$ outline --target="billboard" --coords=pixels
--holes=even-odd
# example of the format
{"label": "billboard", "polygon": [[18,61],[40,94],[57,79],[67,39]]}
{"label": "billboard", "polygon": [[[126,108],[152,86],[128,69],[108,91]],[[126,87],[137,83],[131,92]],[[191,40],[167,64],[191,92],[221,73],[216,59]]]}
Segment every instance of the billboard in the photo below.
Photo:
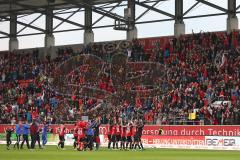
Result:
{"label": "billboard", "polygon": [[[145,135],[159,135],[159,129],[161,128],[163,131],[163,135],[172,136],[240,136],[240,126],[214,126],[210,125],[204,126],[200,126],[180,125],[169,125],[163,126],[149,125],[145,125],[142,134]],[[106,135],[108,129],[107,125],[101,125],[100,128],[100,134]],[[52,128],[54,134],[57,134],[60,129],[60,125],[50,125],[50,128]],[[66,127],[66,131],[67,133],[71,133],[74,127],[74,125],[65,125]],[[7,125],[0,125],[0,133],[4,133],[5,131],[4,129],[7,127],[13,127],[15,126]]]}
{"label": "billboard", "polygon": [[[145,147],[156,148],[172,148],[193,149],[202,149],[225,150],[240,150],[240,126],[163,126],[145,125],[143,132],[142,141]],[[60,128],[60,125],[52,125],[49,127],[53,129],[53,133],[48,135],[48,144],[53,145],[57,144],[58,140],[58,132]],[[107,130],[108,128],[105,124],[100,127],[100,134],[101,146],[107,146],[108,141],[107,134]],[[73,138],[72,131],[74,127],[73,125],[66,125],[66,129],[67,133],[65,137],[66,141],[66,145],[73,145]],[[5,144],[5,137],[4,130],[6,127],[10,127],[10,125],[0,125],[0,144]],[[163,131],[163,135],[159,135],[159,131],[160,127]],[[16,140],[15,134],[13,134],[12,141]]]}

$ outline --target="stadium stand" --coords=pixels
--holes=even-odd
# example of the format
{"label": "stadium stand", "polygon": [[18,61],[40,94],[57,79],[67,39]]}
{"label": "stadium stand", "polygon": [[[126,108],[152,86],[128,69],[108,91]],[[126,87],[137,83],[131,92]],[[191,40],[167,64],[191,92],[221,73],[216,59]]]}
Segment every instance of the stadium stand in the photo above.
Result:
{"label": "stadium stand", "polygon": [[[0,54],[0,73],[1,77],[0,86],[0,101],[1,105],[0,112],[0,124],[15,124],[18,120],[25,119],[30,122],[34,119],[39,120],[43,119],[49,121],[53,124],[58,123],[74,121],[80,116],[90,112],[96,108],[97,112],[92,112],[92,116],[102,116],[102,123],[106,123],[109,116],[131,120],[142,118],[148,124],[180,124],[198,125],[203,123],[206,125],[231,125],[240,124],[240,50],[239,52],[240,37],[239,32],[235,31],[230,34],[224,33],[194,33],[190,35],[185,35],[178,38],[171,37],[166,44],[157,43],[151,48],[146,50],[139,40],[133,40],[132,42],[124,41],[118,43],[110,42],[89,44],[80,51],[76,52],[70,48],[62,48],[58,49],[56,59],[49,56],[40,59],[37,48],[30,53],[19,54],[13,53]],[[160,77],[161,81],[148,82],[147,85],[143,82],[136,80],[126,83],[119,80],[127,65],[131,67],[128,77],[135,77],[151,71],[150,64],[158,64],[161,68],[165,76]],[[129,97],[123,96],[118,100],[116,104],[110,103],[101,97],[103,95],[121,94],[121,88],[125,91],[134,91],[135,95]],[[127,58],[129,62],[125,66],[121,66],[124,62],[124,55],[122,63],[117,64],[113,63],[114,56],[122,52]],[[89,55],[86,62],[75,68],[69,64],[73,64],[75,57]],[[56,77],[59,77],[59,72],[64,72],[61,77],[67,87],[64,92],[60,87],[64,85],[57,82]],[[163,93],[155,92],[150,96],[147,92],[155,88],[158,86],[160,91],[168,91]],[[148,66],[147,69],[140,67],[144,62]],[[113,71],[118,80],[113,79]],[[103,68],[99,69],[100,62]],[[147,96],[138,96],[142,93]],[[106,111],[111,106],[113,109]],[[90,96],[90,92],[96,93]]]}

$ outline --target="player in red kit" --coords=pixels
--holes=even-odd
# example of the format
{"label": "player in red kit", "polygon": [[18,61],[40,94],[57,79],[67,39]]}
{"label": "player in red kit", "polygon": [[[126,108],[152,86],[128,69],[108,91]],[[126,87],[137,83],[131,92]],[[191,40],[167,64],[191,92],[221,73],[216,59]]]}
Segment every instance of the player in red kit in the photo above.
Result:
{"label": "player in red kit", "polygon": [[75,123],[73,132],[74,140],[73,148],[76,149],[76,148],[78,144],[78,128],[77,123]]}
{"label": "player in red kit", "polygon": [[128,127],[127,125],[127,140],[126,149],[127,149],[129,145],[129,149],[132,149],[132,141],[133,131],[133,127],[132,123],[129,123]]}
{"label": "player in red kit", "polygon": [[120,148],[125,150],[126,137],[126,133],[127,127],[126,122],[123,122],[121,128],[121,147]]}
{"label": "player in red kit", "polygon": [[101,124],[100,118],[96,118],[96,120],[93,129],[94,127],[94,141],[96,144],[96,150],[98,150],[100,145],[99,130],[99,128]]}
{"label": "player in red kit", "polygon": [[133,136],[134,134],[134,139],[133,148],[135,151],[137,147],[137,145],[140,150],[144,150],[143,146],[141,142],[141,138],[144,125],[145,124],[141,121],[143,120],[140,120],[136,122],[135,134],[134,132]]}
{"label": "player in red kit", "polygon": [[119,149],[118,144],[121,140],[121,125],[118,123],[116,126],[116,148]]}
{"label": "player in red kit", "polygon": [[112,130],[113,125],[109,124],[107,128],[108,129],[107,133],[108,137],[108,148],[109,150],[111,145],[112,139],[112,134],[111,136]]}
{"label": "player in red kit", "polygon": [[85,130],[87,127],[87,123],[82,121],[79,121],[77,125],[78,127],[78,150],[80,151],[84,150],[85,146],[84,146],[86,142],[85,141]]}
{"label": "player in red kit", "polygon": [[112,126],[111,135],[111,140],[113,143],[113,149],[115,149],[116,141],[116,131],[117,133],[116,123]]}
{"label": "player in red kit", "polygon": [[59,142],[57,146],[59,150],[59,147],[62,147],[60,148],[64,150],[64,146],[65,138],[64,137],[66,133],[66,128],[63,124],[60,129],[59,136]]}

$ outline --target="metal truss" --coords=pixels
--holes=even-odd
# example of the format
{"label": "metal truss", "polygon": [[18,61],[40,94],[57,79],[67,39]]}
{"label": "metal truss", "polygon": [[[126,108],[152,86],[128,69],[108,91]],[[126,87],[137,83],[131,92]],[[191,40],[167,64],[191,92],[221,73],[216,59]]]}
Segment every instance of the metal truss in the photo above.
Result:
{"label": "metal truss", "polygon": [[[40,27],[33,24],[44,16],[50,16],[54,19],[61,21],[53,27],[52,33],[56,33],[82,30],[86,29],[85,24],[81,24],[70,19],[78,14],[77,13],[85,12],[85,8],[91,8],[92,12],[101,16],[99,18],[94,20],[92,24],[92,29],[105,28],[114,28],[115,24],[98,25],[105,17],[109,18],[113,20],[118,20],[125,23],[129,23],[122,13],[115,13],[114,10],[119,9],[128,8],[127,0],[100,0],[96,1],[92,0],[57,0],[60,2],[56,4],[50,3],[47,5],[35,6],[37,5],[23,3],[24,0],[0,0],[0,23],[2,22],[11,21],[10,14],[17,14],[18,18],[16,23],[24,27],[17,31],[17,37],[22,36],[26,36],[43,34],[47,33],[46,29],[44,25]],[[194,4],[184,11],[181,17],[177,17],[175,13],[171,13],[164,11],[160,9],[159,4],[161,6],[160,2],[171,1],[173,0],[135,0],[136,7],[144,8],[142,12],[135,17],[135,23],[136,25],[177,20],[179,18],[183,20],[196,18],[216,16],[227,15],[231,14],[233,11],[222,7],[212,3],[206,0],[195,0]],[[189,15],[189,13],[199,5],[204,5],[218,10],[218,13],[208,13],[201,15]],[[167,17],[154,20],[141,20],[146,15],[154,12]],[[15,9],[10,9],[7,11],[1,11],[1,5],[5,5],[14,2]],[[20,19],[37,13],[40,15],[35,18],[27,23],[22,21]],[[65,23],[70,24],[75,27],[71,29],[58,29]],[[2,31],[0,31],[0,39],[5,38],[9,38],[10,34]],[[23,33],[23,31],[28,28],[34,29],[37,32],[31,33]],[[48,6],[53,8],[53,14],[49,14],[46,10]],[[235,14],[240,14],[240,4],[234,10]],[[183,4],[187,2],[184,0]]]}

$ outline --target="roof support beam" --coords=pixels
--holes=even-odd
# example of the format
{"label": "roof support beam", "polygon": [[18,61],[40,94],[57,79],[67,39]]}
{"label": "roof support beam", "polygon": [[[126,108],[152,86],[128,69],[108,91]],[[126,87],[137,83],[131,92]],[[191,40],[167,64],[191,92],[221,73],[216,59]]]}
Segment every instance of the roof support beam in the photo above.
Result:
{"label": "roof support beam", "polygon": [[0,30],[0,34],[7,36],[9,36],[9,34],[5,32],[1,31]]}
{"label": "roof support beam", "polygon": [[84,39],[84,44],[86,45],[90,43],[94,42],[94,34],[92,30],[92,7],[90,6],[86,6],[85,9],[85,24]]}
{"label": "roof support beam", "polygon": [[[143,17],[143,16],[152,9],[148,8],[145,10],[145,11],[136,18],[136,21]],[[154,7],[158,4],[160,4],[158,3],[162,1],[157,1],[150,7]]]}
{"label": "roof support beam", "polygon": [[[17,21],[17,25],[18,24],[34,29],[40,31],[44,33],[46,31],[42,29],[31,25],[23,22]],[[10,18],[6,17],[4,17],[0,16],[0,18],[4,19],[8,21],[10,21]]]}
{"label": "roof support beam", "polygon": [[181,35],[185,34],[185,25],[183,21],[183,0],[175,0],[175,16],[174,31],[174,35],[177,37]]}
{"label": "roof support beam", "polygon": [[53,11],[53,7],[49,5],[48,5],[45,10],[46,14],[45,31],[46,29],[45,38],[45,47],[50,47],[55,46],[55,38],[53,34],[53,13],[54,15]]}
{"label": "roof support beam", "polygon": [[68,2],[78,7],[92,7],[92,11],[94,11],[94,12],[108,17],[113,19],[118,20],[125,22],[126,21],[123,16],[121,16],[115,13],[112,13],[102,9],[102,8],[97,7],[82,1],[83,2],[81,2],[74,0],[65,0],[63,1]]}
{"label": "roof support beam", "polygon": [[183,0],[175,0],[175,21],[179,23],[182,23],[183,21]]}
{"label": "roof support beam", "polygon": [[136,15],[135,11],[136,13],[136,4],[134,0],[128,0],[128,9],[130,9],[130,17],[128,17],[128,28],[126,38],[127,36],[127,40],[132,40],[137,38],[138,36],[137,29],[135,23]]}
{"label": "roof support beam", "polygon": [[10,17],[10,32],[9,39],[10,37],[9,42],[9,51],[13,51],[19,48],[19,46],[17,36],[17,14],[13,13],[12,13]]}
{"label": "roof support beam", "polygon": [[147,5],[144,3],[137,1],[135,1],[136,4],[143,7],[147,8],[151,10],[159,13],[169,17],[171,18],[175,18],[175,16],[171,14],[156,8],[151,6]]}
{"label": "roof support beam", "polygon": [[[106,15],[103,15],[93,23],[93,26],[103,19],[105,16]],[[120,6],[121,2],[118,3],[118,4],[114,6],[108,11],[109,13],[113,11],[113,10],[119,6]]]}
{"label": "roof support beam", "polygon": [[[33,24],[33,23],[43,16],[42,14],[40,15],[30,22],[29,25]],[[19,31],[16,33],[19,34],[20,33],[28,27],[26,26]]]}
{"label": "roof support beam", "polygon": [[238,19],[236,15],[236,0],[228,0],[228,10],[227,25],[227,33],[229,33],[233,31],[238,29]]}
{"label": "roof support beam", "polygon": [[219,10],[223,12],[228,13],[228,10],[219,6],[204,0],[195,0],[202,3],[203,4],[207,5],[211,7]]}
{"label": "roof support beam", "polygon": [[[37,13],[45,14],[46,16],[50,16],[56,19],[67,22],[67,23],[80,27],[84,27],[84,25],[71,21],[60,17],[52,14],[50,14],[45,11],[40,10],[41,8],[28,5],[22,4],[16,2],[16,4],[23,7],[28,8],[33,11]],[[43,7],[42,9],[44,9]]]}
{"label": "roof support beam", "polygon": [[228,17],[234,18],[235,16],[236,18],[236,0],[228,0]]}
{"label": "roof support beam", "polygon": [[70,20],[68,19],[70,18],[75,15],[75,14],[81,10],[82,9],[78,9],[75,11],[71,12],[71,13],[65,20],[61,21],[58,25],[53,28],[53,30],[55,30],[59,27],[64,23],[65,23],[66,20]]}
{"label": "roof support beam", "polygon": [[201,2],[196,2],[195,4],[191,6],[188,10],[183,13],[183,17],[184,16],[187,14]]}
{"label": "roof support beam", "polygon": [[236,8],[236,12],[240,7],[240,5],[239,4]]}

